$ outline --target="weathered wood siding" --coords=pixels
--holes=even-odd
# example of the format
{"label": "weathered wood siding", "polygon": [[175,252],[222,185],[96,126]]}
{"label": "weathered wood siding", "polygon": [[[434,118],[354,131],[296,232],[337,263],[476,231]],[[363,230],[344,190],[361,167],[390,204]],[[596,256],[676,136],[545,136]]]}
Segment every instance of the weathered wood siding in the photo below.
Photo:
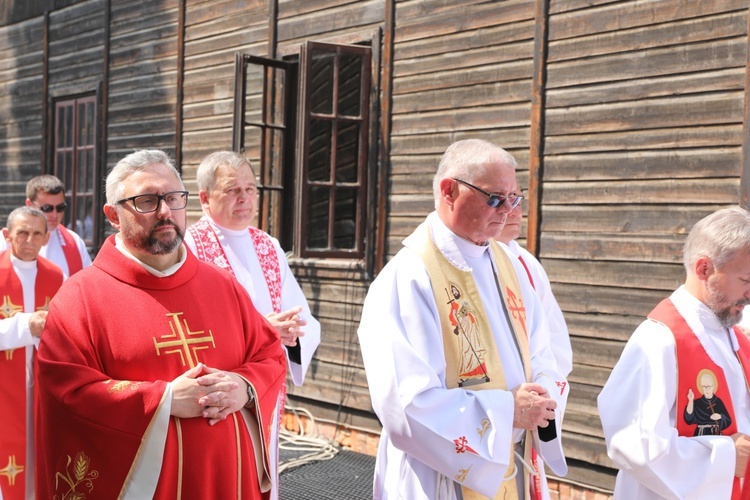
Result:
{"label": "weathered wood siding", "polygon": [[0,191],[0,227],[4,226],[7,215],[11,210],[23,204],[25,199],[25,186],[28,179],[41,172],[42,90],[44,23],[42,17],[38,17],[0,28],[0,104]]}
{"label": "weathered wood siding", "polygon": [[540,255],[569,325],[575,360],[566,419],[566,456],[605,467],[610,466],[594,401],[630,335],[647,313],[685,279],[680,254],[685,236],[695,221],[723,206],[738,203],[742,161],[742,139],[747,38],[747,1],[683,2],[676,0],[644,2],[591,2],[561,1],[551,2],[549,28]]}

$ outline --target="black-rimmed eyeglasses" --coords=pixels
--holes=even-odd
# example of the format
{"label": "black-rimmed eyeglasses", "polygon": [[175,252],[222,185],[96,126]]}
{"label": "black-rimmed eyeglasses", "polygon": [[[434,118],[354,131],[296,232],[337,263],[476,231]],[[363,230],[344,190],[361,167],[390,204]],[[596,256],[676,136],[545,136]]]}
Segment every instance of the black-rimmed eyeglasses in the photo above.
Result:
{"label": "black-rimmed eyeglasses", "polygon": [[496,208],[502,206],[507,200],[512,211],[515,208],[520,204],[524,197],[521,195],[512,194],[508,196],[504,196],[494,193],[490,193],[466,181],[456,178],[452,178],[452,179],[473,189],[483,194],[488,198],[486,203],[489,207]]}
{"label": "black-rimmed eyeglasses", "polygon": [[62,203],[57,205],[46,204],[42,205],[36,205],[38,209],[44,213],[51,213],[53,210],[59,213],[64,212],[67,208],[67,203]]}
{"label": "black-rimmed eyeglasses", "polygon": [[131,201],[135,210],[140,213],[150,213],[158,210],[162,199],[169,209],[174,210],[180,210],[186,208],[189,191],[175,191],[166,193],[164,195],[150,194],[139,195],[119,200],[114,204],[122,204]]}

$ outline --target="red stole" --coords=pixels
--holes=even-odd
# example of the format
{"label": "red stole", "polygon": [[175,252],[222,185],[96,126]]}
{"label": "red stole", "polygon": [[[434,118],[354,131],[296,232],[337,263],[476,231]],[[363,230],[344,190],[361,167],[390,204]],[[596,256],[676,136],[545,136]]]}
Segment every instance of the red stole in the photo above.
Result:
{"label": "red stole", "polygon": [[[737,432],[734,409],[723,369],[712,361],[696,336],[670,299],[665,299],[648,315],[650,319],[660,322],[669,328],[675,338],[678,381],[677,386],[677,396],[676,427],[680,436],[689,437],[700,435],[719,434],[729,436]],[[746,385],[750,374],[750,342],[739,329],[735,328],[735,333],[738,341],[739,349],[735,352],[743,369]],[[711,377],[715,393],[713,398],[707,400],[702,396],[701,379]],[[700,404],[704,404],[715,414],[722,415],[720,420],[707,420],[699,415]],[[740,478],[734,477],[732,500],[740,499]],[[691,414],[686,413],[689,389],[694,393],[694,408]],[[707,402],[699,403],[699,400]]]}
{"label": "red stole", "polygon": [[[256,254],[263,272],[270,296],[273,309],[276,313],[281,312],[281,278],[279,261],[272,241],[268,234],[254,227],[247,227],[254,245]],[[197,257],[201,260],[212,263],[235,274],[229,262],[225,252],[213,228],[205,216],[188,228],[195,242]]]}
{"label": "red stole", "polygon": [[[26,459],[27,384],[26,377],[26,355],[25,348],[0,351],[0,420],[3,424],[3,430],[0,434],[0,488],[3,498],[12,500],[25,498],[25,471],[29,466]],[[0,255],[0,294],[2,301],[0,308],[0,318],[9,318],[20,312],[24,312],[24,302],[22,285],[12,266],[10,257],[11,251],[7,250]],[[37,274],[35,282],[35,310],[46,309],[50,300],[62,283],[63,277],[61,270],[55,265],[40,256],[37,260]]]}
{"label": "red stole", "polygon": [[69,230],[62,225],[58,225],[58,232],[62,238],[64,244],[61,246],[68,266],[69,276],[71,276],[78,271],[82,270],[83,266],[81,256],[78,249],[77,243]]}

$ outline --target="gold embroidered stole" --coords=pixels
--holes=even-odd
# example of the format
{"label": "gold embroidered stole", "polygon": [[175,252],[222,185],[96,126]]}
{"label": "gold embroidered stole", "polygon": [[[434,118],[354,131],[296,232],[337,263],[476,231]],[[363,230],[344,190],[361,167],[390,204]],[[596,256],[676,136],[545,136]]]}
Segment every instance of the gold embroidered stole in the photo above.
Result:
{"label": "gold embroidered stole", "polygon": [[[508,389],[498,349],[477,286],[470,271],[462,271],[449,262],[433,242],[429,229],[423,224],[413,233],[422,241],[415,249],[421,257],[430,278],[441,322],[446,365],[446,387],[469,390]],[[505,306],[505,316],[520,352],[526,381],[531,381],[530,354],[526,321],[526,313],[517,276],[508,256],[497,242],[490,240],[490,251],[497,271],[496,282]],[[509,466],[506,471],[504,480],[494,498],[529,498],[528,481],[524,481],[525,491],[523,496],[519,496],[515,479],[515,473],[525,474],[525,471],[515,471],[514,448],[511,445]],[[473,452],[472,440],[476,439],[479,444],[488,430],[486,422],[476,422],[476,428],[484,431],[476,436],[465,436],[456,441],[457,453]],[[462,485],[463,498],[468,500],[486,497]],[[530,464],[531,433],[526,431],[524,458]],[[461,484],[470,471],[459,466],[453,479]]]}

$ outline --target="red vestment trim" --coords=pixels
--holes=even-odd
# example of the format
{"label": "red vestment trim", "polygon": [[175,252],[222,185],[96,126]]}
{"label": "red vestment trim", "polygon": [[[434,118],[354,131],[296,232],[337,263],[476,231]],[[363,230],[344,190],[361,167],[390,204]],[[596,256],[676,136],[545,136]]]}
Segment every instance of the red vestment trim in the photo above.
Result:
{"label": "red vestment trim", "polygon": [[[675,338],[677,370],[678,374],[676,424],[679,436],[690,437],[700,435],[718,434],[729,436],[737,432],[737,428],[734,409],[723,369],[713,362],[686,321],[680,314],[671,300],[667,298],[660,302],[648,316],[651,319],[662,323],[669,328]],[[691,415],[698,415],[697,401],[703,399],[700,379],[704,375],[713,376],[715,395],[705,403],[713,412],[722,402],[727,414],[720,419],[705,423],[696,416],[693,423],[687,423],[688,391],[692,390],[694,394],[694,407]],[[739,330],[735,328],[739,348],[735,353],[743,369],[746,385],[750,371],[750,343]],[[732,493],[732,500],[740,499],[741,487],[739,479],[735,476]],[[717,410],[713,415],[721,413]],[[728,422],[723,417],[728,417]]]}
{"label": "red vestment trim", "polygon": [[61,245],[68,266],[69,276],[83,269],[82,259],[78,249],[77,243],[69,230],[60,224],[58,230],[65,244]]}
{"label": "red vestment trim", "polygon": [[[3,431],[0,435],[0,490],[5,500],[23,500],[25,496],[25,471],[34,464],[28,464],[26,455],[27,421],[26,409],[27,404],[26,357],[25,348],[0,351],[0,420],[3,424]],[[0,255],[0,286],[3,302],[8,306],[6,310],[0,310],[0,318],[9,318],[24,310],[24,301],[22,284],[12,266],[10,256],[12,251],[8,249]],[[37,261],[37,274],[35,282],[34,306],[36,311],[45,308],[63,282],[62,271],[55,265],[40,256]],[[10,308],[10,304],[17,305],[19,309]]]}
{"label": "red vestment trim", "polygon": [[[273,310],[277,313],[281,312],[281,277],[279,261],[272,241],[268,234],[261,230],[253,227],[248,228],[268,288]],[[224,250],[213,228],[207,218],[204,216],[188,228],[196,244],[196,254],[199,259],[208,262],[212,262],[235,275]]]}

